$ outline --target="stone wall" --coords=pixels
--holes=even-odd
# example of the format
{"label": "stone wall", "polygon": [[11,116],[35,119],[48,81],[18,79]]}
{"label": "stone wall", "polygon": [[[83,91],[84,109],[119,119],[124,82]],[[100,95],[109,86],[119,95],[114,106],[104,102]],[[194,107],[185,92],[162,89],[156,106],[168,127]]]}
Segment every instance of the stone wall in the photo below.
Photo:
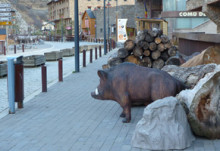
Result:
{"label": "stone wall", "polygon": [[[118,19],[123,19],[127,18],[128,20],[127,27],[131,27],[134,28],[136,27],[135,22],[135,7],[130,5],[123,5],[125,6],[120,6],[118,9]],[[103,27],[104,29],[104,22],[103,24],[104,18],[104,12],[102,8],[101,10],[99,10],[93,11],[93,12],[96,17],[96,32],[97,38],[103,38],[104,36],[104,32]],[[109,10],[109,25],[112,27],[116,27],[116,7],[111,7]],[[108,33],[108,14],[108,9],[106,9],[106,36]],[[111,36],[115,36],[116,32],[116,30],[114,34],[111,32],[112,30],[112,28],[110,28],[110,31]]]}

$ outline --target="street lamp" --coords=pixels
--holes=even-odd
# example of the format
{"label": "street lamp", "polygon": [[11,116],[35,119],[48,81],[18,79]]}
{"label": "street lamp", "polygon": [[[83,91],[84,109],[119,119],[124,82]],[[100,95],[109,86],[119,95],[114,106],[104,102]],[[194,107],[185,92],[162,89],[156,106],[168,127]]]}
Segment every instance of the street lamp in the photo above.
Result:
{"label": "street lamp", "polygon": [[78,0],[74,0],[75,4],[74,2],[75,6],[74,4],[74,22],[75,22],[74,26],[75,38],[74,36],[75,46],[75,72],[79,72],[80,71],[79,66],[79,26],[78,11]]}
{"label": "street lamp", "polygon": [[105,0],[104,1],[104,54],[106,55],[107,54],[107,50],[106,39],[106,20],[105,7]]}

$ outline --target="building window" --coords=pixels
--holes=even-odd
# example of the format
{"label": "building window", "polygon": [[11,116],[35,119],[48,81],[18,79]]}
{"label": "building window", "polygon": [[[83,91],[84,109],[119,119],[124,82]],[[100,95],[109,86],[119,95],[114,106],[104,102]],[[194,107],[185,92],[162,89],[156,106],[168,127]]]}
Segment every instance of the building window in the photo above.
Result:
{"label": "building window", "polygon": [[103,29],[101,27],[100,29],[100,33],[102,33]]}

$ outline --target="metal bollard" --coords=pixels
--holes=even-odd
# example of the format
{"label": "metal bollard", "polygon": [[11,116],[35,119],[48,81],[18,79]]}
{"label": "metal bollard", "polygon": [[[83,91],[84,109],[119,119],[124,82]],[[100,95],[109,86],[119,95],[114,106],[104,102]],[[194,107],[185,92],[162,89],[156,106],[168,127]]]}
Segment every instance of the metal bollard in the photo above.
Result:
{"label": "metal bollard", "polygon": [[95,58],[97,61],[97,47],[95,47]]}
{"label": "metal bollard", "polygon": [[22,52],[24,52],[24,44],[22,44]]}
{"label": "metal bollard", "polygon": [[4,49],[3,52],[4,50],[4,55],[6,55],[6,48],[5,45],[3,49]]}
{"label": "metal bollard", "polygon": [[92,63],[93,55],[93,49],[90,49],[90,63]]}
{"label": "metal bollard", "polygon": [[15,74],[15,102],[17,102],[18,106],[18,108],[23,108],[24,92],[24,76],[23,61],[22,62],[23,56],[21,56],[17,58],[15,64],[14,62]]}
{"label": "metal bollard", "polygon": [[99,57],[101,57],[102,56],[101,51],[101,46],[99,46]]}
{"label": "metal bollard", "polygon": [[41,68],[42,82],[42,92],[47,92],[47,69],[45,65],[42,65]]}
{"label": "metal bollard", "polygon": [[16,45],[14,45],[14,54],[16,54]]}
{"label": "metal bollard", "polygon": [[8,93],[9,109],[9,114],[14,114],[15,112],[15,77],[14,79],[15,75],[14,66],[14,61],[15,57],[9,57],[7,58],[8,64],[8,77],[7,75],[8,79]]}
{"label": "metal bollard", "polygon": [[83,67],[86,67],[86,50],[83,50]]}
{"label": "metal bollard", "polygon": [[62,82],[63,80],[63,62],[61,58],[60,60],[59,58],[58,63],[59,77],[59,82]]}

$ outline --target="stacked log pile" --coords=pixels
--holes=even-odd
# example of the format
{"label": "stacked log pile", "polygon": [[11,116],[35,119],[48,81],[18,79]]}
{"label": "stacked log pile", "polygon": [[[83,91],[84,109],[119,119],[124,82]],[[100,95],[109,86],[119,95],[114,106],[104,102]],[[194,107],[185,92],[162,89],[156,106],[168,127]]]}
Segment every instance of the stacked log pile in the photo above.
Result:
{"label": "stacked log pile", "polygon": [[177,48],[174,46],[172,44],[168,37],[169,36],[163,35],[161,30],[156,29],[154,30],[148,30],[140,31],[136,37],[135,43],[133,40],[127,40],[124,44],[124,48],[119,49],[118,52],[117,57],[110,57],[108,61],[108,66],[111,67],[123,62],[131,62],[142,66],[161,69],[166,63],[166,62],[170,57],[175,56],[177,52]]}

